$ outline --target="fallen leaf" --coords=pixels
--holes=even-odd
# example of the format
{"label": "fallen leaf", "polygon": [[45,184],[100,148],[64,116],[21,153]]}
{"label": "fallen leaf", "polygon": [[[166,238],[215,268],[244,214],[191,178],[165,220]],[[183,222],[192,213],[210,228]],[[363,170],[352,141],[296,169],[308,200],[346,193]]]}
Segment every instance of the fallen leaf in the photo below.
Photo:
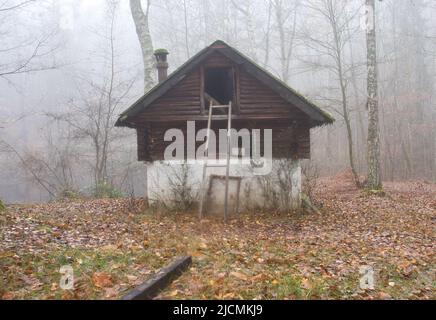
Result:
{"label": "fallen leaf", "polygon": [[118,247],[115,245],[109,244],[111,245],[107,245],[100,247],[100,250],[107,251],[114,251],[118,250]]}
{"label": "fallen leaf", "polygon": [[6,292],[2,295],[2,299],[5,300],[13,300],[15,296],[14,293],[10,292]]}
{"label": "fallen leaf", "polygon": [[313,286],[309,279],[305,278],[303,278],[302,282],[301,280],[301,285],[304,289],[309,290],[310,290],[314,287]]}
{"label": "fallen leaf", "polygon": [[200,242],[200,248],[203,249],[207,249],[208,248],[206,244],[207,243],[202,242],[201,244]]}
{"label": "fallen leaf", "polygon": [[113,297],[117,296],[118,292],[115,288],[106,288],[105,291],[105,298],[113,298]]}
{"label": "fallen leaf", "polygon": [[392,299],[392,296],[385,292],[381,291],[380,293],[379,291],[378,297],[382,300],[387,300]]}
{"label": "fallen leaf", "polygon": [[14,256],[14,253],[12,252],[0,252],[0,258],[5,258]]}
{"label": "fallen leaf", "polygon": [[232,271],[234,272],[232,272],[229,274],[241,280],[246,281],[248,280],[248,278],[245,274],[238,272]]}
{"label": "fallen leaf", "polygon": [[261,281],[267,278],[268,277],[264,274],[258,274],[258,275],[251,277],[251,281]]}
{"label": "fallen leaf", "polygon": [[137,276],[131,275],[127,275],[127,278],[129,282],[135,282],[138,278]]}
{"label": "fallen leaf", "polygon": [[173,297],[177,295],[179,292],[177,289],[172,291],[168,294],[169,297]]}
{"label": "fallen leaf", "polygon": [[97,272],[93,274],[92,279],[95,286],[101,288],[109,287],[113,286],[113,284],[112,279],[110,275],[104,272]]}
{"label": "fallen leaf", "polygon": [[201,257],[205,255],[200,252],[196,251],[194,252],[189,252],[189,255],[193,257]]}

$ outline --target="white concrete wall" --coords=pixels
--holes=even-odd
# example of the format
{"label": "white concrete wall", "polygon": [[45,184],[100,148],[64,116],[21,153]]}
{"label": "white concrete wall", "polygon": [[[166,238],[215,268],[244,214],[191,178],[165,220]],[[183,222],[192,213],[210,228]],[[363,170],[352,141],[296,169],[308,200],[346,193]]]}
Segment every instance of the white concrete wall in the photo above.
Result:
{"label": "white concrete wall", "polygon": [[[251,210],[263,207],[266,199],[258,181],[258,176],[254,175],[250,165],[232,164],[230,167],[230,176],[242,177],[240,192],[240,210]],[[169,177],[173,174],[174,170],[181,170],[181,164],[170,164],[159,162],[147,165],[148,187],[148,195],[151,204],[157,200],[163,200],[167,201],[171,198]],[[292,189],[288,191],[287,197],[289,198],[289,204],[290,208],[281,208],[282,210],[299,208],[301,203],[301,168],[299,160],[293,160],[291,166],[290,175],[292,183]],[[199,194],[201,186],[203,169],[203,165],[199,163],[189,165],[190,174],[189,177],[189,182],[193,188],[193,192]],[[225,168],[207,168],[207,174],[225,175]],[[277,192],[283,192],[277,183],[273,183],[274,187]],[[276,172],[275,171],[265,178],[270,180]],[[215,198],[222,198],[224,203],[224,194],[215,196]],[[273,168],[278,162],[273,160]]]}

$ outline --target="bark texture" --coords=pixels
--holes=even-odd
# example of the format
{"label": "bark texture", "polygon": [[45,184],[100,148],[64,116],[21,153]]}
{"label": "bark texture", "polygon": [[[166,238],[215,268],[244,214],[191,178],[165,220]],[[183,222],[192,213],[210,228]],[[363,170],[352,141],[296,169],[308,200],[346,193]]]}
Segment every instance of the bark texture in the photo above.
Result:
{"label": "bark texture", "polygon": [[[153,77],[155,60],[154,57],[154,52],[152,40],[150,33],[149,26],[149,14],[150,4],[151,0],[147,0],[147,7],[145,13],[141,4],[141,0],[130,0],[130,5],[132,17],[134,21],[136,29],[137,36],[141,46],[143,62],[144,74],[144,93],[148,92],[154,85],[155,82]],[[148,204],[148,164],[146,164],[145,175],[145,195],[144,193],[145,200]]]}
{"label": "bark texture", "polygon": [[380,174],[380,148],[379,125],[378,100],[377,66],[376,41],[375,16],[375,0],[366,0],[367,18],[366,34],[367,44],[367,66],[368,70],[367,87],[368,100],[367,104],[368,110],[368,135],[367,146],[368,168],[367,187],[371,189],[380,189],[382,185]]}
{"label": "bark texture", "polygon": [[153,74],[154,72],[154,54],[152,39],[150,34],[149,25],[149,18],[150,0],[147,1],[147,7],[144,13],[141,3],[141,0],[130,0],[130,6],[132,15],[136,28],[136,32],[141,46],[143,62],[144,66],[144,91],[146,92],[150,90],[153,86],[155,82]]}

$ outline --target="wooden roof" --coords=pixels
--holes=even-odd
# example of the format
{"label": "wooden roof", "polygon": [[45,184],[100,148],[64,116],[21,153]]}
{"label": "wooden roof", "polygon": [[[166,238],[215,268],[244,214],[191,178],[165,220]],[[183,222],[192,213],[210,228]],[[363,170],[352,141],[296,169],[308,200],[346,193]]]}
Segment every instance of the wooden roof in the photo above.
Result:
{"label": "wooden roof", "polygon": [[138,100],[130,107],[121,114],[115,125],[121,127],[135,127],[131,119],[141,113],[152,103],[161,97],[185,78],[187,74],[198,66],[215,52],[219,52],[244,69],[252,76],[259,80],[260,82],[274,91],[281,97],[292,105],[296,107],[309,116],[316,126],[333,123],[334,121],[333,117],[300,94],[285,83],[258,65],[250,59],[234,48],[219,39],[199,52],[175,71],[164,81],[158,84]]}

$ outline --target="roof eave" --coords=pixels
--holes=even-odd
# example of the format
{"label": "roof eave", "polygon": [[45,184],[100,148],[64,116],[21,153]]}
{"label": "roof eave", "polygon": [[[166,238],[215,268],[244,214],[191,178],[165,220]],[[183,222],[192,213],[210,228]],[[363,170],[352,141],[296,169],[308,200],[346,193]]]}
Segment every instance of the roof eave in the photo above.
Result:
{"label": "roof eave", "polygon": [[245,70],[264,84],[268,86],[279,94],[283,98],[306,114],[315,123],[320,123],[316,126],[327,124],[332,124],[335,120],[330,114],[315,105],[303,96],[266,70],[258,65],[248,57],[219,39],[209,46],[200,51],[176,70],[164,81],[155,85],[152,89],[140,98],[130,107],[121,114],[115,124],[116,127],[136,127],[133,123],[126,121],[127,119],[135,116],[142,112],[144,106],[148,106],[171,88],[184,79],[187,73],[198,65],[211,54],[216,51],[220,52],[236,63],[244,67]]}

